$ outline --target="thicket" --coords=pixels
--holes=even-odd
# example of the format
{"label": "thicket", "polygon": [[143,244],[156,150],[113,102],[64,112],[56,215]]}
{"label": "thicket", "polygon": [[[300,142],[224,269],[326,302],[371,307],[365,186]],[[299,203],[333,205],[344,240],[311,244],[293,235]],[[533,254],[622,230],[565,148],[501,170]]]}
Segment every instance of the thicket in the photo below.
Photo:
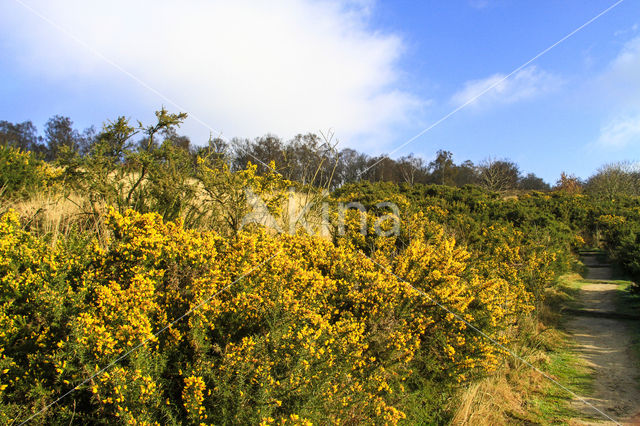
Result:
{"label": "thicket", "polygon": [[[640,204],[633,196],[611,199],[575,193],[568,184],[553,192],[525,192],[513,197],[477,187],[363,181],[342,186],[327,197],[313,182],[327,188],[331,173],[316,181],[329,159],[321,159],[307,181],[295,183],[276,171],[277,165],[234,164],[216,142],[194,154],[186,149],[175,131],[185,116],[160,110],[153,126],[133,125],[123,118],[107,123],[85,154],[69,150],[52,165],[32,154],[8,145],[1,147],[3,188],[0,225],[0,416],[4,422],[21,421],[55,403],[33,420],[39,423],[100,423],[157,424],[350,423],[445,423],[455,410],[454,391],[500,368],[506,347],[519,351],[523,330],[541,313],[545,295],[557,276],[575,266],[575,249],[604,244],[631,273],[638,275]],[[73,202],[73,209],[60,211],[66,232],[53,239],[42,205],[35,210],[21,209],[44,192]],[[324,208],[329,211],[326,236],[308,235],[303,225],[317,221]],[[293,195],[315,205],[301,214],[286,203]],[[349,203],[360,203],[366,211],[340,208]],[[60,401],[56,399],[79,384],[83,384]],[[260,206],[264,216],[250,216]]]}

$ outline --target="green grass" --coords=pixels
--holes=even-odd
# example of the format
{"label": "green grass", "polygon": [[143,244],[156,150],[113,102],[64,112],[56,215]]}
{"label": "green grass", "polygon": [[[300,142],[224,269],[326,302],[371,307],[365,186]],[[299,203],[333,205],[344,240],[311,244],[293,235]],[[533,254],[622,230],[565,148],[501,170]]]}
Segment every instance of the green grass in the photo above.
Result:
{"label": "green grass", "polygon": [[[549,360],[544,369],[546,373],[571,392],[570,392],[549,381],[540,394],[532,400],[533,413],[536,413],[534,421],[544,424],[568,424],[569,419],[585,419],[584,415],[571,407],[570,403],[574,398],[572,392],[582,397],[591,395],[593,391],[594,380],[594,372],[576,352],[573,348],[573,342],[570,336],[559,332],[560,337],[547,353]],[[577,274],[568,274],[558,278],[556,285],[548,291],[546,303],[547,307],[554,314],[549,316],[550,325],[557,328],[562,329],[568,317],[560,314],[563,308],[580,309],[582,306],[579,299],[579,294],[582,287],[589,282]]]}
{"label": "green grass", "polygon": [[[629,315],[640,315],[640,293],[634,283],[626,279],[625,275],[613,266],[613,280],[601,280],[585,279],[576,274],[566,275],[559,278],[553,299],[549,305],[555,309],[567,308],[578,309],[582,308],[578,297],[580,290],[585,284],[594,283],[607,283],[616,284],[618,289],[616,300],[616,312]],[[571,348],[571,338],[566,336],[566,346],[562,346],[550,353],[551,360],[548,366],[547,372],[572,391],[581,396],[588,396],[592,394],[594,381],[593,371]],[[564,422],[563,418],[583,418],[584,414],[577,413],[565,404],[567,399],[571,399],[569,393],[560,389],[556,385],[546,388],[546,393],[535,401],[544,419],[548,419],[542,424]],[[640,368],[640,321],[628,320],[632,333],[632,348],[636,354],[638,368]],[[561,328],[567,317],[561,315],[557,325]],[[598,418],[595,412],[591,418]]]}
{"label": "green grass", "polygon": [[618,296],[616,299],[616,307],[618,312],[627,314],[636,315],[640,313],[640,293],[633,283],[632,281],[619,280],[613,282],[618,284]]}
{"label": "green grass", "polygon": [[567,319],[566,315],[561,314],[562,310],[566,308],[576,309],[580,309],[582,306],[579,299],[580,288],[586,283],[584,279],[577,274],[568,274],[558,277],[556,285],[546,290],[545,298],[545,307],[546,307],[544,320],[545,324],[555,327],[561,328]]}
{"label": "green grass", "polygon": [[[593,370],[587,366],[583,360],[571,349],[568,336],[561,345],[548,355],[550,360],[545,369],[548,374],[570,391],[582,397],[590,395],[593,391]],[[554,383],[549,382],[540,395],[532,400],[532,405],[538,414],[534,420],[543,424],[568,424],[569,419],[583,418],[583,414],[571,407],[570,403],[573,399],[573,394],[561,388]]]}

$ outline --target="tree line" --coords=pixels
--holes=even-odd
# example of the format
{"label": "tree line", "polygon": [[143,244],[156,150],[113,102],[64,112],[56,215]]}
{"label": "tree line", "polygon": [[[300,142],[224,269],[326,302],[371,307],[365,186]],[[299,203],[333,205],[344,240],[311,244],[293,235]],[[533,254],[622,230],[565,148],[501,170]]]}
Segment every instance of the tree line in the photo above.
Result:
{"label": "tree line", "polygon": [[[195,162],[197,157],[217,157],[223,159],[233,171],[245,168],[248,162],[255,164],[259,173],[270,173],[271,164],[275,164],[275,170],[289,180],[333,190],[349,183],[360,181],[418,184],[436,184],[452,186],[477,185],[493,191],[529,190],[548,191],[552,189],[574,192],[586,191],[611,199],[621,193],[627,195],[639,195],[640,173],[635,163],[625,162],[606,165],[585,181],[563,173],[553,187],[533,173],[523,173],[517,164],[511,160],[490,158],[476,164],[469,160],[458,163],[454,161],[452,151],[439,150],[432,162],[411,154],[394,159],[385,154],[374,156],[349,148],[340,149],[332,134],[299,134],[287,141],[271,134],[252,139],[238,138],[227,140],[211,137],[205,146],[194,145],[188,136],[178,134],[178,126],[163,126],[157,130],[140,128],[131,130],[138,138],[136,142],[122,146],[117,135],[112,132],[97,131],[92,126],[82,131],[75,129],[69,117],[55,115],[46,122],[42,136],[31,121],[16,123],[0,120],[0,144],[33,152],[41,158],[51,162],[77,157],[87,157],[99,145],[103,150],[106,145],[119,152],[120,160],[125,161],[127,152],[150,151],[168,142],[188,154]],[[163,109],[164,115],[170,115]],[[183,119],[187,116],[178,114]]]}

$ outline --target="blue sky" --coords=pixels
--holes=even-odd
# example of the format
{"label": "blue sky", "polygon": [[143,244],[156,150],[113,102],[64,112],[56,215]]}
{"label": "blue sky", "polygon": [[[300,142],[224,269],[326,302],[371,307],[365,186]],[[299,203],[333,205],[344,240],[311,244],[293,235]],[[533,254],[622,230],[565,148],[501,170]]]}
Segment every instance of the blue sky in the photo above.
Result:
{"label": "blue sky", "polygon": [[[286,138],[300,132],[334,131],[341,144],[374,154],[393,150],[610,6],[615,1],[541,0],[531,2],[500,0],[406,1],[340,0],[322,1],[296,0],[270,1],[115,1],[108,2],[21,0],[4,0],[0,5],[0,119],[17,122],[31,119],[41,129],[47,118],[55,114],[69,115],[80,129],[122,115],[149,122],[160,105],[191,114],[182,130],[196,143],[205,143],[210,132],[221,132],[226,137],[255,137],[271,132]],[[605,162],[640,159],[640,2],[627,0],[402,149],[393,156],[412,152],[430,160],[438,149],[451,150],[456,161],[508,158],[517,162],[525,172],[534,172],[553,184],[563,170],[586,178]]]}

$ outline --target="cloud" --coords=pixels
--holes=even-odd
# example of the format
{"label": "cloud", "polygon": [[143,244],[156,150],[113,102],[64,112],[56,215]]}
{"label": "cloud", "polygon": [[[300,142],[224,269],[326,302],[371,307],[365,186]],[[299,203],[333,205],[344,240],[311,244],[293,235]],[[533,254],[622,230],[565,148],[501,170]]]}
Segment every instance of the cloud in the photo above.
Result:
{"label": "cloud", "polygon": [[640,114],[632,116],[619,117],[610,121],[601,128],[600,135],[597,142],[602,146],[609,148],[613,148],[617,149],[624,148],[630,145],[640,145]]}
{"label": "cloud", "polygon": [[465,83],[463,88],[451,97],[451,103],[457,106],[468,103],[478,108],[487,108],[529,100],[557,90],[562,84],[562,80],[558,77],[535,66],[530,66],[519,71],[505,80],[505,74],[495,74],[487,78],[469,81]]}
{"label": "cloud", "polygon": [[629,34],[633,34],[637,32],[640,27],[637,22],[631,26],[631,27],[615,31],[614,34],[615,37],[619,37],[628,36]]}
{"label": "cloud", "polygon": [[[333,128],[339,138],[350,144],[380,144],[395,126],[401,125],[426,105],[421,99],[398,87],[401,74],[398,63],[404,49],[403,40],[395,34],[379,32],[369,26],[373,0],[348,0],[218,1],[192,0],[179,2],[164,0],[89,2],[82,0],[65,0],[56,2],[23,0],[48,18],[75,35],[79,39],[175,102],[228,136],[255,136],[270,132],[286,137],[298,133]],[[18,59],[26,71],[50,80],[99,84],[116,96],[140,96],[119,92],[124,76],[88,49],[15,4],[0,7],[0,38],[13,39]],[[146,91],[156,108],[162,103],[174,109],[165,101]]]}
{"label": "cloud", "polygon": [[614,58],[601,75],[596,79],[596,85],[599,89],[602,101],[610,102],[620,108],[640,108],[640,37],[635,37],[624,44],[618,55]]}
{"label": "cloud", "polygon": [[626,42],[615,57],[594,80],[586,95],[589,98],[597,100],[597,105],[605,118],[600,128],[599,136],[595,139],[596,145],[609,149],[620,149],[640,146],[640,37],[635,37]]}

